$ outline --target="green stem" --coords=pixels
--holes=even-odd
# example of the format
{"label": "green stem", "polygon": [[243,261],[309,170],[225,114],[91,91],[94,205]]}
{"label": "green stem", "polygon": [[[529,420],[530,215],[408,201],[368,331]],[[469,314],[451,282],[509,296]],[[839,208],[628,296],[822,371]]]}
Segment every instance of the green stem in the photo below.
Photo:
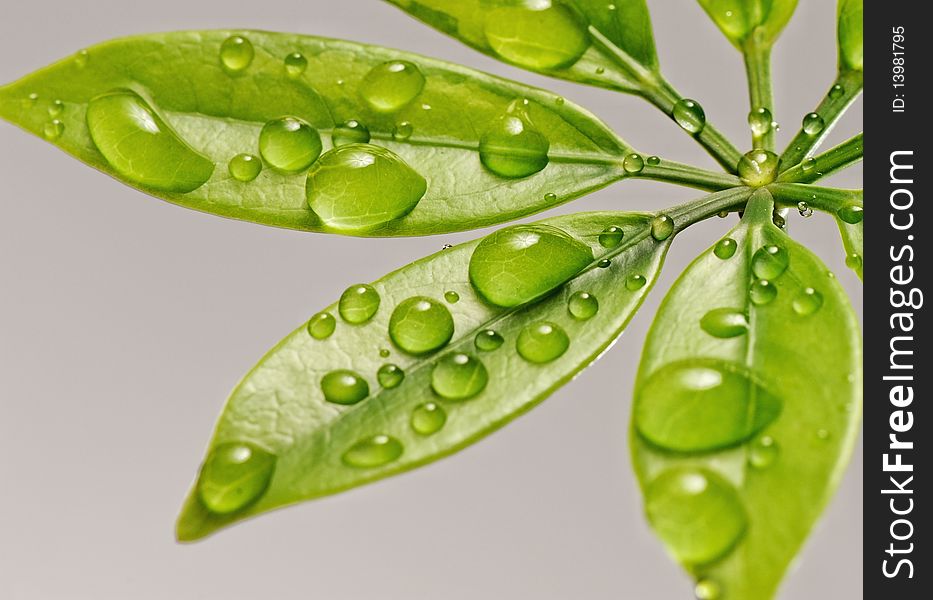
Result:
{"label": "green stem", "polygon": [[[623,50],[619,48],[594,27],[590,25],[589,30],[591,36],[598,46],[631,77],[640,87],[639,94],[673,119],[673,111],[675,104],[683,98],[658,72],[648,69]],[[735,173],[741,154],[713,125],[707,122],[700,132],[692,135],[727,172]]]}
{"label": "green stem", "polygon": [[705,170],[685,164],[667,160],[664,160],[655,165],[646,163],[641,171],[630,176],[640,178],[654,180],[683,185],[709,191],[716,191],[743,186],[741,181],[736,175]]}
{"label": "green stem", "polygon": [[713,193],[662,212],[670,216],[674,221],[676,233],[694,224],[725,212],[731,212],[741,209],[756,188],[744,187],[737,187]]}
{"label": "green stem", "polygon": [[828,92],[814,111],[820,118],[823,124],[819,131],[812,133],[807,133],[802,127],[781,155],[781,166],[784,171],[799,164],[819,145],[851,103],[858,97],[862,90],[863,84],[863,75],[861,71],[847,71],[841,73]]}
{"label": "green stem", "polygon": [[777,182],[796,183],[811,183],[862,160],[863,154],[863,132],[858,135],[813,158],[805,160],[801,163],[783,172],[778,178]]}
{"label": "green stem", "polygon": [[803,201],[807,206],[836,215],[841,208],[853,206],[863,207],[863,191],[822,187],[797,183],[775,183],[766,188],[771,192],[778,204],[786,206],[796,206]]}
{"label": "green stem", "polygon": [[[774,113],[771,71],[771,46],[759,43],[758,35],[752,34],[746,43],[743,53],[744,57],[749,91],[750,107],[752,112],[764,110],[773,118]],[[774,128],[769,126],[762,135],[753,135],[753,146],[771,151],[775,150],[774,133]]]}

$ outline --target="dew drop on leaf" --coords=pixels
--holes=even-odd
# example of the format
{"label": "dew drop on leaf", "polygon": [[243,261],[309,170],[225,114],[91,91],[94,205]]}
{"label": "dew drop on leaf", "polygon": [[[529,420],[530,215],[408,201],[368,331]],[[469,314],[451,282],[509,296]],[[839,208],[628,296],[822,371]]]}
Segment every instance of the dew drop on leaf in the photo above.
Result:
{"label": "dew drop on leaf", "polygon": [[305,170],[320,156],[322,149],[322,143],[318,131],[304,121],[296,117],[288,116],[268,121],[262,128],[259,138],[259,145],[260,153],[265,162],[275,169],[285,173],[297,173]]}
{"label": "dew drop on leaf", "polygon": [[45,124],[43,130],[43,134],[46,139],[50,140],[54,140],[60,137],[64,132],[65,127],[62,121],[58,119],[54,119]]}
{"label": "dew drop on leaf", "polygon": [[308,65],[308,61],[306,57],[299,52],[292,52],[285,57],[284,62],[284,68],[287,76],[293,79],[300,77],[305,71]]}
{"label": "dew drop on leaf", "polygon": [[89,61],[89,54],[86,49],[82,49],[75,53],[74,58],[74,63],[78,68],[82,68],[86,67]]}
{"label": "dew drop on leaf", "polygon": [[647,279],[643,275],[637,274],[633,274],[626,278],[625,285],[626,289],[630,291],[636,291],[644,287],[647,283]]}
{"label": "dew drop on leaf", "polygon": [[252,62],[255,54],[253,46],[249,40],[241,36],[236,35],[228,37],[221,45],[220,52],[220,60],[224,68],[228,71],[234,73],[240,72],[246,69]]}
{"label": "dew drop on leaf", "polygon": [[492,50],[505,60],[530,69],[547,70],[569,66],[578,60],[590,45],[590,37],[587,31],[587,24],[581,15],[568,5],[556,0],[537,0],[533,2],[517,2],[493,8],[485,13],[484,34]]}
{"label": "dew drop on leaf", "polygon": [[777,459],[780,451],[779,446],[770,436],[762,436],[750,445],[748,456],[748,461],[751,466],[757,469],[765,469],[771,466]]}
{"label": "dew drop on leaf", "polygon": [[804,172],[808,172],[812,170],[816,165],[816,159],[811,157],[806,159],[801,163],[801,167]]}
{"label": "dew drop on leaf", "polygon": [[385,364],[380,367],[377,372],[377,379],[381,387],[388,389],[396,387],[404,380],[405,374],[401,368],[393,364]]}
{"label": "dew drop on leaf", "polygon": [[435,393],[445,399],[457,401],[470,399],[481,393],[488,383],[488,372],[480,360],[468,354],[458,352],[448,354],[440,358],[434,366],[431,375],[431,386]]}
{"label": "dew drop on leaf", "polygon": [[570,340],[566,332],[557,324],[545,321],[541,321],[529,325],[522,329],[516,341],[516,348],[520,356],[529,362],[541,364],[555,360],[565,353],[569,347]]}
{"label": "dew drop on leaf", "polygon": [[308,323],[307,328],[309,335],[315,339],[322,340],[331,336],[335,330],[336,326],[336,320],[334,316],[327,312],[320,312],[311,317]]}
{"label": "dew drop on leaf", "polygon": [[406,61],[396,60],[382,63],[371,69],[364,77],[360,86],[360,92],[364,100],[373,110],[383,113],[390,113],[395,112],[403,108],[415,99],[422,91],[425,85],[425,77],[414,63]]}
{"label": "dew drop on leaf", "polygon": [[597,262],[597,267],[602,269],[609,268],[611,265],[611,260],[609,259],[602,259]]}
{"label": "dew drop on leaf", "polygon": [[723,238],[714,246],[714,255],[719,258],[725,260],[731,258],[735,253],[737,248],[737,244],[735,240],[731,238]]}
{"label": "dew drop on leaf", "polygon": [[391,353],[389,349],[385,348],[381,348],[379,351],[379,356],[383,358],[387,358]]}
{"label": "dew drop on leaf", "polygon": [[802,290],[794,299],[792,303],[793,309],[798,315],[805,316],[810,315],[816,312],[822,307],[823,301],[822,294],[811,287],[807,287]]}
{"label": "dew drop on leaf", "polygon": [[700,323],[701,329],[710,335],[719,338],[732,338],[745,334],[748,330],[749,324],[744,312],[736,309],[728,308],[717,308],[709,311],[701,318]]}
{"label": "dew drop on leaf", "polygon": [[624,232],[622,228],[618,226],[609,226],[598,235],[598,241],[600,245],[606,248],[613,248],[619,245],[624,237]]}
{"label": "dew drop on leaf", "polygon": [[674,228],[674,220],[669,216],[664,214],[660,214],[651,219],[650,226],[650,231],[653,238],[657,241],[663,241],[667,239],[673,234]]}
{"label": "dew drop on leaf", "polygon": [[568,311],[576,320],[587,320],[596,315],[599,309],[599,304],[597,298],[589,292],[577,291],[572,294],[568,300]]}
{"label": "dew drop on leaf", "polygon": [[769,280],[757,280],[751,284],[749,291],[749,298],[753,304],[760,306],[766,305],[773,301],[777,296],[777,289]]}
{"label": "dew drop on leaf", "polygon": [[452,304],[457,303],[460,299],[460,295],[455,291],[447,291],[444,293],[444,297],[447,302]]}
{"label": "dew drop on leaf", "polygon": [[454,322],[449,310],[442,304],[434,299],[422,296],[415,296],[402,301],[394,310],[390,318],[389,329],[390,338],[397,347],[410,354],[419,355],[430,353],[441,348],[449,342],[454,332]]}
{"label": "dew drop on leaf", "polygon": [[767,108],[761,107],[751,111],[748,116],[748,124],[754,137],[761,137],[767,134],[771,131],[773,118],[771,113]]}
{"label": "dew drop on leaf", "polygon": [[508,108],[506,114],[496,118],[482,135],[479,144],[479,153],[482,164],[493,173],[502,177],[513,178],[527,177],[544,169],[549,163],[548,152],[550,145],[549,140],[533,126],[523,103],[513,102]]}
{"label": "dew drop on leaf", "polygon": [[656,166],[660,164],[661,160],[659,156],[656,156],[652,155],[654,156],[649,156],[646,162],[649,166]]}
{"label": "dew drop on leaf", "polygon": [[798,212],[801,217],[808,218],[813,215],[813,210],[806,201],[800,201],[797,205]]}
{"label": "dew drop on leaf", "polygon": [[627,155],[623,160],[623,168],[626,173],[633,175],[640,173],[644,169],[645,163],[644,159],[639,154],[633,153]]}
{"label": "dew drop on leaf", "polygon": [[430,435],[435,433],[442,429],[448,419],[443,407],[434,402],[428,402],[418,406],[412,411],[410,423],[413,430],[420,435]]}
{"label": "dew drop on leaf", "polygon": [[809,113],[803,117],[802,128],[807,135],[813,136],[822,132],[825,126],[823,118],[818,113]]}
{"label": "dew drop on leaf", "polygon": [[861,255],[856,253],[852,253],[847,255],[845,262],[846,266],[853,270],[858,270],[862,268],[863,262]]}
{"label": "dew drop on leaf", "polygon": [[742,181],[747,185],[753,187],[760,187],[773,182],[777,175],[779,164],[779,158],[775,153],[762,149],[755,149],[742,156],[737,166],[738,174]]}
{"label": "dew drop on leaf", "polygon": [[367,382],[356,372],[344,369],[340,369],[325,374],[321,380],[320,385],[326,401],[337,404],[346,405],[353,405],[365,399],[369,394],[369,387]]}
{"label": "dew drop on leaf", "polygon": [[394,126],[392,133],[393,139],[397,141],[404,141],[409,139],[413,133],[414,129],[412,124],[407,121],[401,121]]}
{"label": "dew drop on leaf", "polygon": [[834,84],[831,88],[828,94],[830,99],[837,99],[841,97],[846,92],[843,86],[839,84]]}
{"label": "dew drop on leaf", "polygon": [[65,104],[60,100],[54,100],[50,105],[48,109],[49,116],[54,118],[60,116],[64,112]]}
{"label": "dew drop on leaf", "polygon": [[370,284],[359,284],[348,287],[341,296],[338,302],[338,312],[343,320],[352,324],[359,324],[364,323],[371,319],[377,311],[381,301],[379,294]]}
{"label": "dew drop on leaf", "polygon": [[721,588],[718,583],[710,579],[702,579],[695,584],[694,593],[696,600],[720,600],[721,596]]}
{"label": "dew drop on leaf", "polygon": [[485,352],[493,351],[502,346],[504,339],[498,332],[490,329],[486,329],[477,333],[474,340],[474,344],[478,350]]}
{"label": "dew drop on leaf", "polygon": [[352,119],[346,121],[332,129],[332,142],[335,147],[355,143],[368,143],[371,138],[369,129],[359,121]]}
{"label": "dew drop on leaf", "polygon": [[259,157],[246,153],[242,153],[233,157],[228,164],[228,171],[233,178],[241,182],[249,182],[254,180],[260,173],[262,169],[262,164]]}
{"label": "dew drop on leaf", "polygon": [[275,467],[276,456],[251,444],[240,442],[227,442],[213,448],[202,467],[197,484],[198,497],[203,505],[211,512],[217,514],[229,514],[243,509],[260,498],[269,486]]}
{"label": "dew drop on leaf", "polygon": [[850,205],[840,208],[837,212],[838,217],[843,221],[849,224],[857,224],[863,221],[863,207],[856,205]]}
{"label": "dew drop on leaf", "polygon": [[546,193],[544,196],[545,201],[552,203],[556,201],[557,199],[557,195],[553,193]]}
{"label": "dew drop on leaf", "polygon": [[701,105],[696,101],[689,99],[681,99],[674,105],[672,116],[679,126],[686,131],[694,135],[698,134],[704,129],[706,121],[705,113]]}
{"label": "dew drop on leaf", "polygon": [[343,462],[349,466],[360,468],[373,468],[390,463],[398,459],[403,453],[404,448],[398,440],[390,436],[380,434],[359,441],[346,451],[342,457]]}
{"label": "dew drop on leaf", "polygon": [[755,276],[761,279],[773,280],[777,278],[785,272],[789,264],[789,254],[783,247],[772,244],[768,244],[757,250],[752,257],[751,264],[752,271]]}

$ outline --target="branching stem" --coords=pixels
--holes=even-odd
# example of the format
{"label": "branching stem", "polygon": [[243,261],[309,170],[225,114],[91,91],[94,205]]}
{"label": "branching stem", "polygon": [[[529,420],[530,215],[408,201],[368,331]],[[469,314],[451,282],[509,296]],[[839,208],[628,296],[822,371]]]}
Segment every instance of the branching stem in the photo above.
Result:
{"label": "branching stem", "polygon": [[783,172],[778,178],[778,182],[795,183],[811,183],[850,166],[862,160],[863,154],[863,132],[823,153],[810,159],[806,159],[801,163]]}

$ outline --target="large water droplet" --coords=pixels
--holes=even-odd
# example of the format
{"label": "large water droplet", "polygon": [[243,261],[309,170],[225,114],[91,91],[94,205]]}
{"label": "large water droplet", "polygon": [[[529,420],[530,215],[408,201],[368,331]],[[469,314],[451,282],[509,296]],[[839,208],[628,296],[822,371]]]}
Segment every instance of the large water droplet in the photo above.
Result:
{"label": "large water droplet", "polygon": [[541,297],[584,270],[594,260],[589,247],[558,228],[546,225],[517,225],[501,229],[486,237],[477,245],[470,259],[469,274],[471,282],[481,296],[493,304],[505,307],[517,306]]}
{"label": "large water droplet", "polygon": [[626,289],[630,291],[636,291],[644,287],[647,283],[647,279],[643,275],[637,274],[633,274],[626,278],[625,285]]}
{"label": "large water droplet", "polygon": [[235,35],[227,38],[222,44],[220,50],[220,59],[223,66],[230,72],[236,73],[245,70],[252,62],[255,54],[253,46],[249,40],[241,36]]}
{"label": "large water droplet", "polygon": [[306,195],[310,207],[326,226],[336,231],[358,232],[373,228],[404,216],[413,210],[428,189],[426,181],[396,154],[387,149],[367,144],[349,144],[327,151],[309,170],[306,185]]}
{"label": "large water droplet", "polygon": [[260,158],[250,154],[242,153],[233,157],[228,164],[228,170],[231,176],[235,179],[242,182],[249,182],[254,180],[260,173],[262,169],[262,164]]}
{"label": "large water droplet", "polygon": [[556,359],[566,352],[570,344],[570,339],[564,330],[557,324],[545,321],[541,321],[527,326],[521,331],[516,341],[516,349],[523,358],[534,363],[545,363]]}
{"label": "large water droplet", "polygon": [[672,451],[683,452],[704,452],[733,446],[751,438],[775,419],[781,411],[782,401],[756,382],[740,365],[716,359],[691,359],[670,363],[657,370],[635,391],[634,421],[637,431],[652,444]]}
{"label": "large water droplet", "polygon": [[779,453],[779,445],[769,436],[763,436],[750,445],[748,457],[748,461],[751,466],[757,469],[765,469],[771,466],[777,460]]}
{"label": "large water droplet", "polygon": [[730,338],[745,334],[749,326],[746,316],[742,311],[730,308],[718,308],[709,311],[701,318],[700,323],[701,328],[707,333],[715,337],[722,338]]}
{"label": "large water droplet", "polygon": [[407,61],[397,60],[383,63],[371,69],[363,79],[360,86],[360,91],[363,98],[372,109],[378,112],[389,113],[398,111],[414,100],[423,90],[425,83],[425,78],[417,66]]}
{"label": "large water droplet", "polygon": [[803,117],[802,125],[803,131],[808,135],[816,135],[822,132],[825,126],[823,118],[818,113],[809,113]]}
{"label": "large water droplet", "polygon": [[766,305],[773,301],[777,296],[777,289],[774,284],[767,280],[757,280],[751,284],[749,291],[749,297],[753,304],[760,306]]}
{"label": "large water droplet", "polygon": [[846,92],[843,86],[839,84],[834,84],[831,88],[828,94],[830,99],[837,99],[841,97]]}
{"label": "large water droplet", "polygon": [[285,57],[284,62],[284,68],[287,76],[294,79],[300,77],[305,71],[308,65],[308,61],[306,57],[299,52],[292,52]]}
{"label": "large water droplet", "polygon": [[599,309],[599,304],[597,298],[588,292],[579,291],[572,294],[568,301],[568,312],[575,318],[579,320],[587,320],[596,315]]}
{"label": "large water droplet", "polygon": [[619,245],[624,237],[624,232],[622,228],[618,226],[609,226],[598,235],[598,241],[600,245],[606,248],[613,248]]}
{"label": "large water droplet", "polygon": [[669,215],[661,214],[651,219],[650,226],[651,235],[655,240],[660,241],[665,240],[671,236],[674,230],[674,221]]}
{"label": "large water droplet", "polygon": [[416,355],[426,354],[442,347],[450,341],[454,332],[454,322],[449,310],[441,303],[431,298],[420,296],[415,296],[402,301],[395,309],[390,317],[389,330],[390,337],[396,346],[408,353]]}
{"label": "large water droplet", "polygon": [[759,148],[746,153],[740,160],[737,168],[739,176],[746,185],[753,187],[759,187],[772,183],[778,174],[779,158],[775,153]]}
{"label": "large water droplet", "polygon": [[623,160],[623,168],[626,173],[633,175],[640,173],[644,169],[645,163],[643,158],[638,154],[633,153],[626,156]]}
{"label": "large water droplet", "polygon": [[504,338],[496,331],[490,329],[486,329],[477,333],[474,340],[475,345],[478,350],[486,352],[492,351],[498,349],[504,343]]}
{"label": "large water droplet", "polygon": [[735,254],[737,247],[737,242],[731,238],[723,238],[714,246],[714,255],[719,258],[725,260],[730,258]]}
{"label": "large water droplet", "polygon": [[750,112],[748,116],[748,123],[754,137],[761,137],[767,134],[771,131],[773,118],[771,112],[766,108],[761,107]]}
{"label": "large water droplet", "polygon": [[360,468],[373,468],[393,462],[401,456],[404,450],[401,442],[390,436],[380,434],[361,440],[355,444],[343,454],[342,459],[344,463],[350,466]]}
{"label": "large water droplet", "polygon": [[202,467],[199,477],[197,487],[199,499],[208,510],[216,514],[229,514],[243,509],[257,500],[267,489],[275,469],[276,456],[251,444],[240,442],[227,442],[213,448]]}
{"label": "large water droplet", "polygon": [[485,37],[493,51],[507,61],[535,70],[547,70],[568,66],[578,60],[590,45],[590,38],[586,28],[587,24],[578,12],[566,4],[552,0],[536,0],[512,3],[489,10],[485,13],[484,29]]}
{"label": "large water droplet", "polygon": [[806,287],[795,297],[792,303],[793,308],[796,313],[802,316],[810,315],[818,311],[823,306],[823,298],[822,294],[811,287]]}
{"label": "large water droplet", "polygon": [[95,145],[113,169],[126,179],[143,187],[168,192],[187,193],[203,185],[210,177],[214,169],[214,163],[193,149],[170,128],[141,96],[130,90],[118,89],[93,98],[88,105],[86,117],[90,135]]}
{"label": "large water droplet", "polygon": [[674,105],[672,115],[674,119],[682,129],[694,135],[699,134],[705,126],[706,118],[705,113],[701,105],[696,101],[689,99],[681,99]]}
{"label": "large water droplet", "polygon": [[310,125],[299,118],[287,116],[270,121],[263,126],[259,138],[259,147],[263,160],[273,168],[286,173],[297,173],[305,170],[320,156],[322,149],[322,144],[319,132]]}
{"label": "large water droplet", "polygon": [[488,382],[488,372],[480,360],[468,354],[456,352],[448,354],[439,359],[432,370],[431,379],[431,388],[441,397],[450,400],[466,400],[476,396],[485,388]]}
{"label": "large water droplet", "polygon": [[359,284],[348,287],[341,296],[338,303],[338,310],[341,317],[347,322],[353,324],[364,323],[372,318],[378,310],[381,299],[378,293],[370,284]]}
{"label": "large water droplet", "polygon": [[548,139],[533,126],[522,103],[513,102],[505,114],[495,119],[489,128],[485,131],[480,140],[479,149],[480,160],[485,167],[497,175],[512,178],[526,177],[544,169],[549,162],[548,153],[550,145]]}
{"label": "large water droplet", "polygon": [[785,272],[789,264],[789,254],[783,247],[772,244],[768,244],[757,250],[752,257],[751,264],[752,271],[756,277],[763,279],[772,280],[777,278]]}
{"label": "large water droplet", "polygon": [[333,333],[336,327],[336,319],[329,313],[325,312],[321,312],[314,315],[308,322],[307,329],[310,335],[314,338],[320,340],[330,337]]}
{"label": "large water droplet", "polygon": [[743,535],[747,525],[746,512],[735,488],[722,477],[706,469],[691,467],[680,467],[664,471],[645,488],[645,507],[648,520],[668,549],[680,562],[690,565],[705,565],[723,557],[732,549]]}
{"label": "large water droplet", "polygon": [[335,127],[332,132],[332,142],[335,147],[355,143],[368,143],[372,137],[367,127],[358,121],[350,119]]}
{"label": "large water droplet", "polygon": [[394,388],[401,384],[405,377],[404,371],[399,366],[392,364],[385,364],[380,367],[377,372],[377,379],[381,387],[388,389]]}
{"label": "large water droplet", "polygon": [[397,141],[404,141],[410,138],[414,130],[413,125],[408,121],[401,121],[394,126],[392,133],[393,139]]}
{"label": "large water droplet", "polygon": [[857,224],[863,221],[863,207],[856,205],[849,205],[841,208],[837,211],[837,214],[841,220],[849,224]]}
{"label": "large water droplet", "polygon": [[369,386],[365,379],[355,372],[350,370],[341,369],[329,372],[322,377],[320,384],[325,398],[328,402],[345,405],[353,405],[365,399],[369,394]]}
{"label": "large water droplet", "polygon": [[431,435],[442,429],[447,420],[447,415],[443,408],[438,404],[434,402],[428,402],[418,406],[412,411],[410,423],[413,430],[417,433],[423,435]]}

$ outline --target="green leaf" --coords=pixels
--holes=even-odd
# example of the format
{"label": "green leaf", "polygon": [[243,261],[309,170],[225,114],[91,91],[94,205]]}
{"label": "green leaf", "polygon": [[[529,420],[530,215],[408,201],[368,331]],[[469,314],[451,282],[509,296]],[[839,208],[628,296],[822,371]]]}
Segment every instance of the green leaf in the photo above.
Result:
{"label": "green leaf", "polygon": [[746,42],[755,33],[755,43],[765,47],[772,45],[791,18],[797,5],[797,0],[697,0],[700,4],[731,43],[741,50]]}
{"label": "green leaf", "polygon": [[644,69],[657,72],[658,66],[649,13],[644,0],[622,0],[611,2],[595,0],[387,0],[423,22],[490,56],[530,70],[573,81],[630,92],[638,91],[637,77],[592,43],[586,28],[592,27]]}
{"label": "green leaf", "polygon": [[[501,222],[546,209],[623,178],[622,158],[630,148],[591,114],[553,94],[451,64],[398,51],[323,38],[252,31],[202,31],[148,35],[105,42],[0,88],[0,116],[46,139],[90,165],[144,191],[174,203],[223,216],[296,229],[378,236],[418,235],[463,230]],[[340,152],[330,152],[333,135],[342,143],[371,141],[375,146],[341,146]]]}
{"label": "green leaf", "polygon": [[863,0],[838,0],[838,27],[839,63],[841,71],[850,70],[862,72],[863,68]]}
{"label": "green leaf", "polygon": [[[469,269],[478,240],[443,250],[386,276],[369,287],[355,286],[343,298],[287,337],[268,353],[234,390],[220,418],[201,477],[186,502],[178,522],[178,539],[193,541],[233,522],[289,504],[331,494],[418,467],[461,449],[527,411],[593,361],[619,335],[654,283],[672,236],[658,242],[651,234],[651,214],[604,212],[564,216],[502,230],[519,230],[507,244],[501,230],[490,239],[499,244],[499,258],[486,245],[482,259],[485,273]],[[483,300],[471,282],[471,275],[480,288],[512,277],[529,293],[531,282],[537,280],[545,298],[506,309]],[[212,464],[233,451],[246,456],[276,456],[271,481],[246,472],[203,481],[218,470]],[[583,267],[557,281],[550,276],[551,263],[525,260],[549,255],[570,242],[592,254]],[[370,320],[354,325],[333,316],[361,306],[377,311]],[[238,495],[229,492],[242,481],[268,481],[268,487],[254,485]],[[496,274],[488,268],[497,259],[503,269]],[[538,245],[536,237],[561,239]],[[357,307],[343,304],[364,296]],[[266,461],[254,461],[266,470],[273,470]],[[221,507],[211,513],[205,506]],[[719,196],[735,197],[734,191]]]}
{"label": "green leaf", "polygon": [[772,598],[785,572],[837,486],[857,436],[861,407],[861,343],[857,319],[839,283],[816,257],[772,224],[773,201],[766,189],[754,194],[740,224],[713,248],[698,257],[680,277],[663,302],[648,335],[635,388],[631,445],[634,465],[645,496],[647,517],[671,554],[706,588],[721,590],[721,598]]}

